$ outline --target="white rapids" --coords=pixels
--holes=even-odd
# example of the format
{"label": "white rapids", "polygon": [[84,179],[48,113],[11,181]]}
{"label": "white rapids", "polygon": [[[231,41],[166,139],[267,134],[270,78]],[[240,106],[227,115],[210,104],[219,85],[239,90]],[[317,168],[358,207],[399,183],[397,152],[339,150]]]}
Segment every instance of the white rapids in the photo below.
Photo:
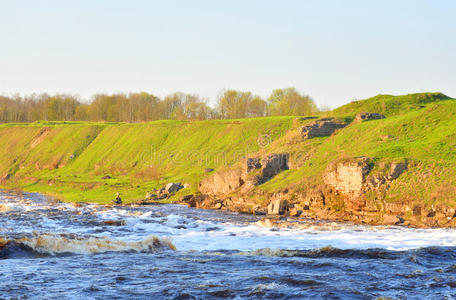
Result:
{"label": "white rapids", "polygon": [[[230,213],[222,213],[215,211],[200,211],[177,205],[167,205],[132,207],[116,207],[91,204],[78,206],[66,203],[50,203],[43,198],[33,195],[28,198],[19,198],[1,194],[0,199],[0,237],[9,238],[14,234],[15,238],[29,237],[28,245],[41,251],[53,253],[58,252],[93,253],[110,251],[145,250],[153,244],[153,237],[157,237],[166,244],[174,245],[177,251],[211,251],[224,250],[253,251],[266,248],[288,250],[310,250],[329,246],[341,249],[362,249],[377,248],[391,250],[407,250],[433,246],[456,246],[456,229],[416,229],[401,227],[367,226],[326,222],[303,221],[292,228],[279,228],[267,226],[257,218]],[[74,239],[64,239],[60,235],[75,235]],[[32,238],[40,235],[40,239]]]}

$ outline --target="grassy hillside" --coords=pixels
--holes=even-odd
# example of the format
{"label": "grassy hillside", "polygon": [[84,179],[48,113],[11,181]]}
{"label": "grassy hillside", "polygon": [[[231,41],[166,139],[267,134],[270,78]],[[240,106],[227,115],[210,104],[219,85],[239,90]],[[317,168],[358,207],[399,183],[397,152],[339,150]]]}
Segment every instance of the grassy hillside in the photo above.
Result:
{"label": "grassy hillside", "polygon": [[[261,147],[284,134],[293,124],[293,117],[276,117],[251,119],[189,122],[185,121],[159,121],[141,124],[103,123],[58,123],[7,124],[0,127],[0,139],[6,147],[0,148],[0,173],[5,178],[10,177],[4,183],[5,187],[22,189],[50,194],[66,200],[79,201],[110,202],[117,191],[121,192],[123,199],[129,201],[143,198],[146,192],[170,182],[191,183],[193,191],[204,174],[204,168],[217,168],[232,164],[250,152],[256,152]],[[101,179],[106,176],[112,177],[108,179]]]}
{"label": "grassy hillside", "polygon": [[352,116],[360,112],[367,112],[384,114],[386,116],[391,116],[399,114],[403,114],[409,111],[423,108],[426,104],[451,99],[451,98],[441,93],[417,93],[415,94],[411,94],[399,96],[385,95],[378,95],[365,100],[353,101],[336,109],[332,113],[333,116],[341,116],[345,115]]}
{"label": "grassy hillside", "polygon": [[[390,115],[385,119],[351,124],[330,137],[311,139],[296,144],[289,141],[294,137],[290,134],[274,142],[267,151],[274,152],[286,152],[291,153],[291,161],[296,167],[280,174],[262,186],[260,188],[269,191],[292,187],[303,189],[320,184],[324,171],[330,162],[347,157],[367,156],[373,159],[377,168],[384,163],[408,161],[409,169],[405,174],[394,181],[385,198],[391,201],[407,199],[428,204],[443,203],[456,206],[456,101],[441,94],[416,94],[399,97],[379,96],[367,100],[349,104],[334,111],[335,115],[348,113],[353,117],[358,111],[378,112]],[[381,103],[386,103],[385,110],[374,110]],[[406,107],[402,113],[396,110],[397,106]],[[435,96],[434,101],[427,103],[428,100]],[[419,107],[413,106],[417,103],[421,103]]]}
{"label": "grassy hillside", "polygon": [[0,150],[0,174],[3,178],[3,186],[45,193],[70,201],[110,202],[118,190],[125,201],[131,201],[143,198],[146,192],[160,187],[169,182],[189,183],[192,187],[180,191],[176,197],[195,192],[199,182],[207,175],[205,168],[222,169],[230,167],[246,156],[260,156],[269,153],[286,152],[290,154],[290,169],[281,173],[269,181],[257,187],[259,191],[271,192],[287,188],[302,190],[322,184],[322,175],[328,164],[335,160],[348,157],[366,156],[372,158],[377,168],[381,168],[382,163],[408,161],[408,171],[395,180],[385,196],[390,201],[408,199],[429,204],[438,203],[456,204],[456,105],[456,101],[440,93],[426,93],[401,96],[380,95],[366,100],[349,103],[328,114],[350,122],[358,112],[375,112],[385,114],[388,118],[359,123],[354,122],[330,136],[301,141],[298,128],[315,120],[297,117],[274,117],[250,119],[190,122],[186,121],[159,121],[141,124],[72,122],[61,123],[8,124],[0,126],[0,140],[4,146]]}

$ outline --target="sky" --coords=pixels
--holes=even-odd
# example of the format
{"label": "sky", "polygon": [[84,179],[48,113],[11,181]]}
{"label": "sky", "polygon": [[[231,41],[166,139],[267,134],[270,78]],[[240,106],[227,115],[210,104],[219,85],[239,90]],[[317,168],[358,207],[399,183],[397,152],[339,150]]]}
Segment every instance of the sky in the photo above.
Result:
{"label": "sky", "polygon": [[176,91],[200,94],[214,104],[223,89],[238,89],[267,97],[273,89],[291,87],[312,97],[318,105],[334,108],[350,101],[362,99],[379,94],[403,94],[428,91],[439,91],[456,98],[456,1],[452,0],[343,0],[276,0],[218,0],[167,1],[113,0],[0,0],[0,94],[63,93],[77,94],[88,101],[94,93],[138,92],[145,91],[162,97]]}

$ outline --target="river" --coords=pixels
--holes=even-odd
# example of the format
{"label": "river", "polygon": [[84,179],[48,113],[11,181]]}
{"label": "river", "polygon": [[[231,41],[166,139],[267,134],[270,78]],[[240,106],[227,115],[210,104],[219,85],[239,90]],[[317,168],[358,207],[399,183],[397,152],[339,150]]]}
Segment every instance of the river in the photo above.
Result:
{"label": "river", "polygon": [[116,207],[91,204],[78,205],[52,202],[39,195],[29,194],[18,196],[1,193],[0,198],[0,299],[221,299],[370,299],[389,297],[396,299],[456,299],[456,229],[415,229],[400,227],[379,227],[306,220],[296,222],[288,228],[264,224],[259,217],[226,212],[194,209],[179,205],[123,206]]}

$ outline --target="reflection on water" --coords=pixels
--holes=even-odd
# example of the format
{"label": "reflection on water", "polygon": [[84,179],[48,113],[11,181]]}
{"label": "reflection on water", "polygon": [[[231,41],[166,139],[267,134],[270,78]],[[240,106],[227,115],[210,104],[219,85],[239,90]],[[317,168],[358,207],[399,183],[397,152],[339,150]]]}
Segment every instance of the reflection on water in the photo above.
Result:
{"label": "reflection on water", "polygon": [[23,198],[0,193],[0,298],[68,298],[73,299],[110,298],[177,298],[181,299],[218,298],[339,298],[371,299],[378,297],[411,298],[452,298],[456,293],[456,231],[449,229],[411,229],[396,227],[373,227],[327,222],[301,221],[288,228],[267,227],[258,217],[215,211],[196,210],[177,205],[137,206],[111,206],[50,203],[41,196],[28,194]]}

